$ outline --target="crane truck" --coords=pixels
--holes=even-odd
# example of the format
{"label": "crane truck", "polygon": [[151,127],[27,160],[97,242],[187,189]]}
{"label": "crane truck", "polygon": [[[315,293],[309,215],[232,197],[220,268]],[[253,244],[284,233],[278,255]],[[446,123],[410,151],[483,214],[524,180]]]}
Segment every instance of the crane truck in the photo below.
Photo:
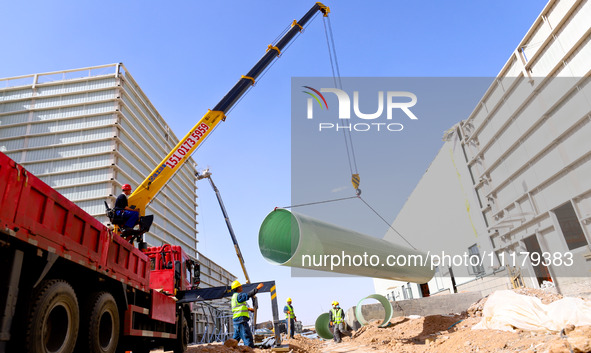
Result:
{"label": "crane truck", "polygon": [[[192,326],[190,315],[192,303],[231,296],[230,287],[199,288],[199,264],[187,256],[181,247],[167,244],[139,249],[122,237],[119,229],[110,229],[0,151],[0,257],[4,270],[0,272],[0,307],[2,311],[0,322],[0,352],[55,353],[87,352],[94,353],[111,353],[129,351],[143,353],[160,346],[178,353],[186,351]],[[238,100],[316,13],[321,12],[326,16],[330,9],[317,2],[283,37],[269,47],[266,53],[246,75],[242,77],[217,105],[203,117],[130,196],[129,205],[135,205],[143,218],[149,203],[174,175],[193,152],[220,122],[225,120],[225,114]],[[267,281],[259,292],[270,292],[276,339],[279,344],[278,314],[274,281]],[[247,292],[257,286],[259,282],[243,285]]]}

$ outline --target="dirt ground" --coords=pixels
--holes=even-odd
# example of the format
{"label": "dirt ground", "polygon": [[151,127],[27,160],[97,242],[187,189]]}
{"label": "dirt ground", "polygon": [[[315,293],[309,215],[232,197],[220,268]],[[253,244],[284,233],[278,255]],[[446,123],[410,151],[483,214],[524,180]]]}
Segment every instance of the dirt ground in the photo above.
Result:
{"label": "dirt ground", "polygon": [[[436,315],[416,318],[400,317],[393,318],[388,328],[379,328],[377,321],[369,324],[352,333],[351,337],[344,337],[342,343],[337,344],[332,341],[325,341],[297,336],[293,339],[285,341],[293,353],[342,353],[349,352],[364,353],[368,352],[377,353],[393,352],[420,353],[433,352],[440,353],[479,352],[549,352],[554,353],[591,352],[591,326],[569,327],[561,332],[550,332],[517,330],[513,332],[490,330],[472,330],[471,328],[480,321],[482,308],[487,298],[485,298],[471,306],[467,312],[457,315]],[[216,345],[194,346],[189,349],[188,353],[220,352],[225,353],[248,352],[260,352],[271,353],[270,349],[263,350],[244,347],[228,348],[216,343]],[[560,295],[534,289],[521,289],[516,293],[539,297],[545,305],[563,297]]]}

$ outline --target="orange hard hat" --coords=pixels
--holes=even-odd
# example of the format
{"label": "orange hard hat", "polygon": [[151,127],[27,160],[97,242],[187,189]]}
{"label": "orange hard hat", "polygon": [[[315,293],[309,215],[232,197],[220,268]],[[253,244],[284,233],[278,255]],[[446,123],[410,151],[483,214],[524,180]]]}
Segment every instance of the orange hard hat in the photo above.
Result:
{"label": "orange hard hat", "polygon": [[124,184],[122,187],[122,189],[123,191],[130,190],[132,189],[130,185],[128,184]]}

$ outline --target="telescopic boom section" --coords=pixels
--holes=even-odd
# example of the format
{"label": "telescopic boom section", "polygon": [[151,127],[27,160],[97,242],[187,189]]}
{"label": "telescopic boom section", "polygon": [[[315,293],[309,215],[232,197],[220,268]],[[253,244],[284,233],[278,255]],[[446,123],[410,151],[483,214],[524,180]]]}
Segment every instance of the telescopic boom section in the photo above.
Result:
{"label": "telescopic boom section", "polygon": [[208,111],[200,120],[180,141],[164,159],[135,190],[129,197],[129,205],[135,205],[141,216],[145,215],[145,208],[189,158],[192,154],[221,121],[225,120],[226,114],[232,107],[245,93],[270,64],[280,55],[282,51],[314,16],[320,10],[326,17],[330,11],[328,7],[318,2],[298,21],[294,21],[290,30],[276,43],[269,45],[266,53],[245,76],[244,75],[213,109]]}

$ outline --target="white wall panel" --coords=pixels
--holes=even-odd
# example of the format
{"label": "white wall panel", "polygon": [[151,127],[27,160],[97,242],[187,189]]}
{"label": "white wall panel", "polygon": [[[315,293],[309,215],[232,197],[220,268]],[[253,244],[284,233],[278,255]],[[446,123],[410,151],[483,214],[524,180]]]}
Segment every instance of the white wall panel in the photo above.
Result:
{"label": "white wall panel", "polygon": [[101,128],[91,129],[72,132],[65,132],[57,134],[52,134],[28,138],[28,147],[31,148],[55,145],[77,143],[81,143],[103,139],[112,138],[114,135],[114,127],[105,127]]}
{"label": "white wall panel", "polygon": [[591,18],[591,2],[584,1],[574,12],[557,34],[557,40],[565,51],[570,51],[575,44],[585,33],[589,28],[589,22]]}
{"label": "white wall panel", "polygon": [[111,165],[114,161],[112,154],[106,154],[102,155],[91,156],[60,160],[55,160],[51,161],[27,164],[26,169],[35,174],[60,173],[65,173],[80,170],[98,167],[111,167]]}
{"label": "white wall panel", "polygon": [[92,198],[101,198],[110,193],[111,189],[111,182],[106,182],[104,183],[98,183],[90,185],[86,185],[76,186],[71,187],[59,188],[58,191],[64,196],[72,201],[81,200]]}
{"label": "white wall panel", "polygon": [[32,97],[33,93],[32,89],[28,88],[24,89],[14,90],[7,90],[1,91],[0,89],[0,102],[5,101],[21,99]]}
{"label": "white wall panel", "polygon": [[32,124],[30,132],[32,134],[39,134],[51,132],[60,132],[79,129],[87,129],[114,124],[116,121],[116,117],[113,113],[108,115],[103,115],[86,117],[63,120],[54,120],[47,123],[42,123]]}
{"label": "white wall panel", "polygon": [[29,113],[27,112],[20,112],[22,113],[17,113],[5,115],[0,115],[0,136],[4,137],[7,136],[3,131],[3,127],[9,125],[23,123],[27,122],[29,117]]}
{"label": "white wall panel", "polygon": [[[13,127],[4,126],[0,126],[0,139],[8,137],[20,136],[24,136],[26,134],[27,130],[27,126],[25,125],[21,125]],[[0,141],[0,146],[2,143],[2,141]]]}
{"label": "white wall panel", "polygon": [[111,141],[99,141],[101,142],[96,142],[84,144],[59,147],[52,147],[45,149],[36,149],[27,151],[25,161],[20,162],[43,161],[41,160],[64,158],[88,155],[89,154],[94,154],[111,152],[114,145]]}
{"label": "white wall panel", "polygon": [[86,81],[78,82],[68,82],[60,84],[42,85],[37,87],[36,91],[38,96],[42,96],[64,94],[79,92],[89,90],[101,89],[102,88],[116,87],[118,81],[113,76],[108,78],[98,79],[91,79]]}
{"label": "white wall panel", "polygon": [[92,102],[111,99],[115,99],[117,96],[117,90],[111,89],[109,90],[83,93],[59,96],[47,98],[36,99],[34,104],[35,108],[47,108],[65,105],[79,104]]}
{"label": "white wall panel", "polygon": [[559,74],[563,76],[582,77],[586,75],[589,71],[589,62],[591,62],[591,36],[588,36],[578,49],[569,57],[566,67],[562,68]]}
{"label": "white wall panel", "polygon": [[524,52],[528,61],[532,59],[532,58],[540,48],[545,39],[547,38],[551,31],[549,27],[541,20],[534,30],[533,34],[523,47]]}
{"label": "white wall panel", "polygon": [[95,169],[87,171],[82,171],[64,174],[52,175],[43,176],[42,179],[44,182],[53,187],[58,187],[89,183],[98,182],[102,182],[110,180],[112,173],[111,168],[105,168],[103,169]]}
{"label": "white wall panel", "polygon": [[[9,156],[24,164],[29,171],[38,174],[67,197],[74,200],[88,212],[106,221],[102,199],[113,203],[113,194],[119,194],[118,183],[128,183],[137,186],[176,143],[176,136],[169,131],[165,122],[138,87],[135,94],[132,89],[133,78],[121,66],[123,72],[118,78],[115,74],[116,69],[114,65],[38,75],[37,86],[33,89],[34,76],[27,77],[23,87],[8,89],[0,89],[0,144]],[[192,256],[196,256],[196,201],[194,168],[195,164],[192,160],[182,168],[150,207],[157,215],[152,231],[146,237],[151,244],[160,245],[163,241],[175,244],[184,243],[185,250]]]}
{"label": "white wall panel", "polygon": [[56,109],[42,110],[33,112],[34,117],[33,120],[41,120],[62,119],[71,117],[89,115],[105,113],[110,112],[114,112],[116,108],[114,102],[104,102],[102,103],[87,104],[78,106],[70,107],[64,107]]}

